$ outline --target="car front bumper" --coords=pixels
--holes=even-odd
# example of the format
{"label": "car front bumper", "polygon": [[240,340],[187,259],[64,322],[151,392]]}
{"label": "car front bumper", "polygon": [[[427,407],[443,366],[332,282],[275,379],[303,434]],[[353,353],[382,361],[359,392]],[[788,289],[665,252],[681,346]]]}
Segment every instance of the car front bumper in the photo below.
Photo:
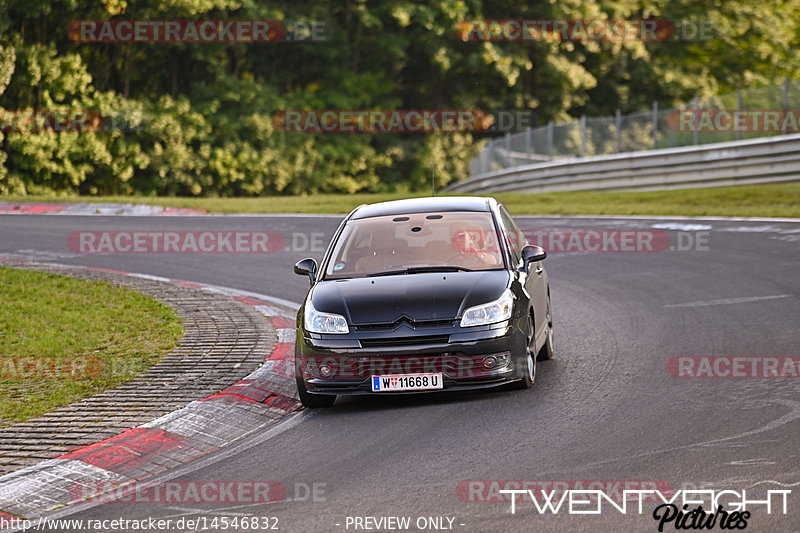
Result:
{"label": "car front bumper", "polygon": [[[355,395],[360,394],[414,394],[436,392],[481,389],[500,386],[521,378],[519,356],[525,353],[526,338],[517,321],[512,320],[501,324],[471,328],[449,327],[421,332],[403,328],[378,336],[372,334],[352,333],[345,336],[319,335],[306,335],[298,328],[296,343],[296,373],[305,382],[306,390],[313,394]],[[377,375],[416,374],[415,373],[442,372],[443,388],[432,390],[377,392],[371,391],[371,377]],[[487,367],[485,360],[490,356],[499,362],[493,367]]]}

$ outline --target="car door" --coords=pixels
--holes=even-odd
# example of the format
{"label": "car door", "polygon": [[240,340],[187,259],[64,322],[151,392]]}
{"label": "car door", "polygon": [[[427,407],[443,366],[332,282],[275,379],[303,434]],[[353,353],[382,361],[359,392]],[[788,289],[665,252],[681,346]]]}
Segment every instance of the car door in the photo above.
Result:
{"label": "car door", "polygon": [[522,232],[503,205],[499,205],[499,211],[507,243],[512,254],[512,260],[520,271],[520,281],[531,299],[534,312],[535,339],[542,339],[547,325],[546,318],[547,308],[547,282],[541,261],[531,262],[526,273],[521,262],[521,251],[529,243]]}

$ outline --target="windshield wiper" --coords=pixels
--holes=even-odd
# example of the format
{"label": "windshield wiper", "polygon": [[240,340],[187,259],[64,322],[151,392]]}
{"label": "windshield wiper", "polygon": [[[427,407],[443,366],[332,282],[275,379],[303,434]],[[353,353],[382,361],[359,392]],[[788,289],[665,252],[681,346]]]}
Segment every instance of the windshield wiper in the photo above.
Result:
{"label": "windshield wiper", "polygon": [[405,269],[380,272],[369,274],[365,277],[372,277],[405,274],[410,274],[432,272],[455,272],[460,271],[471,272],[475,270],[464,267],[443,265],[439,266],[428,266],[410,267]]}

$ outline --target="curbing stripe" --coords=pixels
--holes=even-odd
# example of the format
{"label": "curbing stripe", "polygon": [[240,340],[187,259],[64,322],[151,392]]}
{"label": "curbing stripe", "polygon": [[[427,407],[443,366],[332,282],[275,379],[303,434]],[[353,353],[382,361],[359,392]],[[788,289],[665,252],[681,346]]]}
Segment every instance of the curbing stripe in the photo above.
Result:
{"label": "curbing stripe", "polygon": [[294,356],[294,342],[278,342],[273,349],[272,353],[268,359],[275,360],[285,360],[289,359]]}
{"label": "curbing stripe", "polygon": [[238,301],[255,307],[264,304],[264,302],[248,296],[234,296],[233,298]]}
{"label": "curbing stripe", "polygon": [[[214,285],[205,285],[200,289],[225,294],[229,296],[248,296],[262,302],[267,302],[271,305],[265,305],[264,307],[269,308],[269,312],[262,312],[266,316],[284,316],[294,318],[296,311],[300,308],[301,304],[296,302],[266,295],[238,289],[231,289]],[[254,306],[259,309],[259,305]],[[278,307],[271,307],[274,305]]]}
{"label": "curbing stripe", "polygon": [[[112,269],[97,267],[83,267],[85,268],[96,271],[117,274],[126,275],[130,275],[130,273],[123,271]],[[82,266],[80,265],[71,265],[79,268]]]}
{"label": "curbing stripe", "polygon": [[280,394],[272,393],[267,394],[263,401],[239,394],[226,393],[212,396],[203,401],[221,402],[227,404],[254,404],[259,405],[262,409],[264,406],[276,412],[281,416],[298,410],[302,404],[296,400],[292,399]]}
{"label": "curbing stripe", "polygon": [[137,427],[100,442],[81,448],[57,458],[78,460],[105,470],[139,479],[167,469],[156,460],[159,456],[183,463],[212,451],[206,443],[194,441],[187,437],[161,429]]}
{"label": "curbing stripe", "polygon": [[167,207],[144,204],[92,203],[56,203],[24,202],[0,202],[0,214],[21,214],[79,215],[88,216],[94,215],[117,216],[148,216],[205,215],[207,211],[191,208]]}
{"label": "curbing stripe", "polygon": [[276,418],[266,410],[259,412],[244,410],[235,405],[231,405],[220,402],[208,402],[200,400],[192,403],[180,410],[165,416],[146,425],[148,427],[159,428],[189,437],[197,441],[201,441],[217,448],[222,448],[232,440],[236,440],[260,428],[264,424]]}
{"label": "curbing stripe", "polygon": [[292,317],[294,316],[288,313],[288,312],[276,307],[269,305],[256,305],[255,308],[265,316],[270,317],[277,316],[288,317]]}
{"label": "curbing stripe", "polygon": [[[221,396],[230,395],[254,402],[272,405],[270,401],[273,397],[283,395],[273,392],[272,385],[269,381],[260,379],[244,379],[215,395],[210,396],[205,400],[210,400]],[[296,403],[292,398],[286,398],[288,399]]]}
{"label": "curbing stripe", "polygon": [[[203,288],[203,286],[197,283],[184,281],[176,280],[171,280],[171,282],[176,284],[182,286],[193,288]],[[122,272],[119,273],[126,274],[128,273]]]}
{"label": "curbing stripe", "polygon": [[251,378],[270,383],[271,390],[288,398],[299,400],[294,377],[295,372],[293,359],[285,360],[268,359],[259,369],[250,374]]}
{"label": "curbing stripe", "polygon": [[0,202],[0,213],[5,214],[44,214],[48,213],[57,214],[67,208],[68,204],[29,203],[27,202],[18,203],[6,202]]}
{"label": "curbing stripe", "polygon": [[78,461],[70,460],[53,459],[4,476],[0,485],[0,499],[3,503],[3,511],[18,517],[31,517],[68,503],[73,503],[75,487],[81,487],[103,482],[107,482],[119,484],[131,481],[130,478]]}
{"label": "curbing stripe", "polygon": [[274,316],[270,318],[273,325],[276,329],[291,329],[293,332],[295,328],[295,321],[287,317],[281,316]]}
{"label": "curbing stripe", "polygon": [[146,274],[136,273],[127,273],[128,276],[157,281],[167,282],[171,282],[171,280],[165,277]]}
{"label": "curbing stripe", "polygon": [[278,338],[278,342],[284,344],[293,344],[295,339],[296,332],[295,329],[281,328],[280,329],[276,328],[276,333]]}

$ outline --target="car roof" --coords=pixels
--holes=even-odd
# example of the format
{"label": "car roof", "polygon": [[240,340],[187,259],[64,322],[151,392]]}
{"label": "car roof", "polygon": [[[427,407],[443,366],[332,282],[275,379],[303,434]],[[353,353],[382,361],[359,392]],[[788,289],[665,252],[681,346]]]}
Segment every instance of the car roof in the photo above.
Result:
{"label": "car roof", "polygon": [[463,211],[482,212],[491,212],[490,204],[494,199],[486,197],[425,197],[362,205],[351,214],[351,219],[360,219],[374,217],[418,213]]}

